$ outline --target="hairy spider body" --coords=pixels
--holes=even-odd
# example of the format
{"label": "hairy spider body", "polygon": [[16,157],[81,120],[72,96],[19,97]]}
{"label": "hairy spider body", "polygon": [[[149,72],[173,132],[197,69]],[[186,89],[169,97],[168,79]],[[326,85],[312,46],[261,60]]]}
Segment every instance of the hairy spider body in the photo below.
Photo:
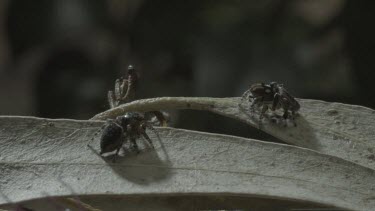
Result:
{"label": "hairy spider body", "polygon": [[[282,85],[275,83],[277,82],[272,82],[271,85],[275,91],[275,93],[272,108],[271,108],[274,112],[274,110],[282,108],[284,110],[284,114],[283,115],[284,119],[288,119],[288,117],[290,117],[294,120],[295,115],[298,110],[300,109],[300,105],[296,99],[291,95],[288,92]],[[290,110],[291,114],[288,114]]]}
{"label": "hairy spider body", "polygon": [[116,151],[117,156],[119,152],[124,143],[128,140],[130,141],[132,149],[139,153],[138,144],[137,146],[136,140],[143,136],[152,147],[154,148],[152,141],[147,134],[146,131],[147,128],[154,130],[153,126],[145,119],[144,115],[138,112],[129,112],[122,116],[118,116],[115,120],[108,120],[104,127],[100,142],[100,153],[101,155],[108,152]]}
{"label": "hairy spider body", "polygon": [[241,101],[247,99],[252,102],[250,106],[251,112],[254,112],[255,107],[262,107],[262,110],[259,118],[262,119],[264,114],[273,104],[274,97],[275,93],[273,88],[272,88],[270,84],[260,83],[256,83],[252,85],[251,85],[249,89],[243,94]]}
{"label": "hairy spider body", "polygon": [[123,144],[125,140],[124,135],[124,131],[121,125],[119,125],[119,122],[113,120],[109,120],[105,126],[102,133],[100,141],[100,149],[101,149],[100,153],[102,156],[102,154],[116,150],[117,155],[119,151]]}
{"label": "hairy spider body", "polygon": [[[283,115],[284,119],[288,119],[289,117],[294,121],[295,114],[300,109],[300,105],[296,99],[291,95],[288,92],[282,85],[275,82],[267,83],[258,83],[251,85],[249,89],[242,96],[241,103],[244,99],[248,99],[251,103],[250,108],[253,113],[255,107],[262,107],[259,119],[262,119],[267,110],[270,109],[273,111],[280,109],[285,110]],[[291,113],[290,115],[289,110]],[[295,125],[297,124],[294,122]]]}
{"label": "hairy spider body", "polygon": [[123,128],[125,129],[126,127],[126,131],[132,147],[134,150],[138,152],[138,146],[136,142],[136,140],[143,136],[154,149],[154,147],[152,141],[147,134],[146,131],[147,128],[154,130],[153,126],[145,119],[144,115],[138,112],[127,112],[122,118],[121,116],[122,123],[121,123]]}

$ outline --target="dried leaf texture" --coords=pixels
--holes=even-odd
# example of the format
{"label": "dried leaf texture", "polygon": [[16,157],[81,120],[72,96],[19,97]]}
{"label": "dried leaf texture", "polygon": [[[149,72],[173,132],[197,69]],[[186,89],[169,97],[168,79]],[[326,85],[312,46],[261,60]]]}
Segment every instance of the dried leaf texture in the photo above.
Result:
{"label": "dried leaf texture", "polygon": [[139,141],[142,152],[138,155],[125,148],[115,163],[111,163],[111,156],[104,158],[98,155],[99,147],[98,139],[89,140],[104,122],[98,121],[52,120],[28,117],[0,117],[0,145],[0,204],[16,202],[49,196],[116,195],[190,195],[194,194],[207,195],[217,194],[226,195],[239,195],[307,201],[342,208],[356,210],[372,210],[375,206],[375,171],[349,161],[303,148],[236,137],[168,128],[157,128],[158,135],[149,132],[150,137],[154,140],[155,150],[151,149],[143,139]]}
{"label": "dried leaf texture", "polygon": [[[342,158],[370,168],[375,169],[375,111],[369,108],[354,105],[350,105],[339,103],[332,103],[316,100],[298,99],[301,105],[300,115],[296,119],[297,127],[290,125],[286,127],[282,124],[276,124],[266,118],[261,125],[260,129],[272,135],[289,144],[311,149],[322,153]],[[159,109],[187,109],[204,110],[212,112],[244,122],[254,127],[259,127],[259,113],[252,114],[249,110],[249,105],[245,104],[239,105],[241,103],[240,98],[208,98],[186,97],[164,97],[160,98],[145,99],[122,105],[97,115],[92,119],[102,119],[111,118],[127,111],[147,111]]]}

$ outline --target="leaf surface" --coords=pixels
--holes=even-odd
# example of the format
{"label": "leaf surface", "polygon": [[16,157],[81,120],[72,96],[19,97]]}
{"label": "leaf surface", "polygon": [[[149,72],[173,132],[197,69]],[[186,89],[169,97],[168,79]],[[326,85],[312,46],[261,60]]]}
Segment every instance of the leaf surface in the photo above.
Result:
{"label": "leaf surface", "polygon": [[208,195],[212,194],[239,195],[306,201],[343,208],[357,210],[371,210],[375,205],[375,171],[340,158],[293,146],[265,142],[237,137],[168,128],[157,128],[157,134],[147,132],[155,144],[155,150],[150,148],[144,140],[138,140],[141,150],[141,154],[135,154],[125,148],[115,163],[111,163],[111,156],[104,158],[98,155],[99,148],[98,137],[89,141],[104,122],[98,121],[54,120],[29,117],[0,117],[0,124],[0,204],[40,198],[48,196],[133,195],[184,195],[188,194]]}
{"label": "leaf surface", "polygon": [[316,100],[298,99],[301,105],[300,115],[296,119],[296,127],[291,124],[275,123],[271,121],[271,117],[265,118],[261,125],[259,122],[259,112],[251,113],[249,110],[249,105],[245,103],[240,106],[240,98],[236,97],[232,98],[215,98],[181,97],[163,97],[135,101],[104,112],[97,115],[92,119],[103,119],[112,118],[128,111],[142,111],[176,109],[186,109],[203,110],[212,112],[247,123],[251,126],[259,128],[265,132],[289,144],[311,149],[316,151],[348,160],[370,168],[375,169],[375,111],[369,108],[360,106],[337,103],[332,103]]}

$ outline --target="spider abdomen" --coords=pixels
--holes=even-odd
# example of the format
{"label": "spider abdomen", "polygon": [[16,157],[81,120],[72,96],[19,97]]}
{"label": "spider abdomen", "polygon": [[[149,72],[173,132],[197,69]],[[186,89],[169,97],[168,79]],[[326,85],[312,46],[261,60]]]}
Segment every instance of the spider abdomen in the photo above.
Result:
{"label": "spider abdomen", "polygon": [[123,132],[124,132],[122,127],[114,122],[109,122],[105,127],[101,136],[100,145],[100,150],[101,148],[100,154],[101,154],[114,151],[120,149],[123,143]]}

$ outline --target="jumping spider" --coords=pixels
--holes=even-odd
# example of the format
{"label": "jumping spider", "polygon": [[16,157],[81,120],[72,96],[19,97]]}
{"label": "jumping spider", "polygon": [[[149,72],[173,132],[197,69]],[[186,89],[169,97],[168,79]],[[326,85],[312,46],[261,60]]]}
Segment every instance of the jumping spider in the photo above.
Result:
{"label": "jumping spider", "polygon": [[148,142],[151,147],[154,148],[152,141],[147,134],[146,131],[147,128],[155,131],[151,123],[147,121],[143,114],[136,112],[127,112],[124,116],[119,116],[114,120],[108,120],[104,127],[101,137],[100,142],[100,155],[103,155],[105,153],[111,152],[116,150],[116,156],[117,156],[121,148],[126,141],[129,140],[132,148],[139,154],[138,144],[137,146],[136,140],[143,136]]}
{"label": "jumping spider", "polygon": [[126,79],[122,78],[116,80],[115,82],[115,86],[114,91],[108,91],[108,102],[111,108],[117,107],[118,105],[129,102],[134,100],[138,80],[138,76],[136,71],[132,65],[129,65],[127,69],[127,77]]}
{"label": "jumping spider", "polygon": [[251,112],[254,112],[254,107],[262,107],[262,109],[259,118],[261,122],[265,113],[269,108],[273,111],[280,109],[283,109],[284,113],[283,116],[284,120],[291,119],[296,127],[296,124],[294,120],[296,115],[296,112],[300,109],[300,105],[296,99],[291,95],[287,91],[282,84],[278,84],[277,82],[271,82],[267,84],[263,83],[258,83],[251,85],[249,89],[242,95],[241,103],[246,99],[252,101],[250,107]]}
{"label": "jumping spider", "polygon": [[[103,130],[100,141],[100,155],[109,152],[115,151],[117,156],[121,148],[127,140],[130,140],[131,147],[138,153],[139,151],[136,141],[141,136],[143,136],[153,148],[154,147],[151,140],[147,134],[146,129],[154,130],[152,125],[158,120],[160,126],[167,126],[167,120],[161,111],[149,111],[144,114],[137,112],[127,112],[124,116],[119,116],[113,120],[108,120],[106,124],[103,126]],[[115,87],[114,91],[108,91],[108,102],[111,108],[115,108],[121,104],[133,101],[135,99],[136,87],[138,80],[138,76],[133,66],[129,64],[127,79],[120,78],[115,81]],[[148,120],[147,115],[154,115],[155,119],[153,122]]]}

